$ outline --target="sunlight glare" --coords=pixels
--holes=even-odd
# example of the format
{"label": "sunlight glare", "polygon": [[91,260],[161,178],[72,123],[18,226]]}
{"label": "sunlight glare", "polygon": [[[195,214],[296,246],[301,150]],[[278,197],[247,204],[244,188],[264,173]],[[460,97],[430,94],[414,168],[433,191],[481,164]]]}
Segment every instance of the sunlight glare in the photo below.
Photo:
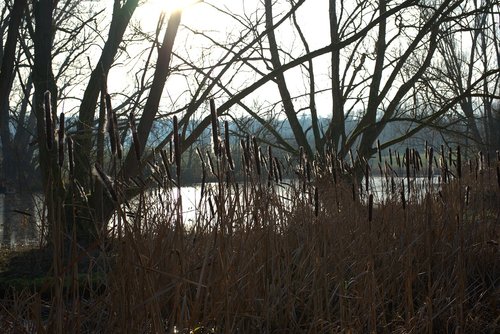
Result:
{"label": "sunlight glare", "polygon": [[149,0],[147,4],[151,5],[151,10],[159,12],[163,12],[167,14],[167,15],[173,13],[177,11],[183,11],[187,9],[191,6],[197,3],[202,2],[202,0]]}

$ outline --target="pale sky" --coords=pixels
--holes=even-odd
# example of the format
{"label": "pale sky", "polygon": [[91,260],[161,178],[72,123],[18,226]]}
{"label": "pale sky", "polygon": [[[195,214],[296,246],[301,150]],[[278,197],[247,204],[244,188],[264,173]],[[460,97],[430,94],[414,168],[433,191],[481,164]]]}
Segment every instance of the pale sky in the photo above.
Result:
{"label": "pale sky", "polygon": [[[224,42],[227,34],[238,34],[243,29],[240,24],[226,14],[219,12],[211,4],[225,11],[241,16],[245,16],[255,21],[257,16],[264,16],[263,5],[260,0],[205,0],[205,2],[193,4],[196,0],[147,0],[137,11],[134,16],[144,30],[154,31],[162,9],[167,12],[172,9],[167,3],[185,4],[181,24],[195,30],[202,31],[209,31],[211,36],[215,36],[220,42]],[[308,0],[297,12],[297,18],[312,51],[330,44],[328,25],[328,1]],[[174,49],[186,48],[193,57],[211,44],[205,39],[197,38],[190,34],[186,34],[181,27],[175,42]],[[276,33],[278,43],[282,45],[285,50],[292,52],[296,55],[302,54],[302,44],[297,36],[291,35],[286,29],[290,23],[286,21]],[[292,95],[302,93],[306,84],[301,75],[298,68],[285,72]],[[247,99],[247,103],[253,99],[267,100],[271,103],[279,100],[276,87],[273,83]],[[329,61],[327,57],[316,59],[318,76],[317,81],[328,80]],[[319,112],[327,116],[331,107],[330,94],[317,95],[318,102],[322,107]],[[185,85],[185,79],[171,76],[167,82],[167,91],[171,92],[181,86]],[[291,5],[287,4],[281,8],[277,6],[273,7],[276,22],[281,15],[289,9]],[[242,88],[248,85],[242,84]],[[302,106],[298,105],[297,110]],[[121,80],[121,84],[126,84]],[[255,13],[258,7],[259,11]]]}

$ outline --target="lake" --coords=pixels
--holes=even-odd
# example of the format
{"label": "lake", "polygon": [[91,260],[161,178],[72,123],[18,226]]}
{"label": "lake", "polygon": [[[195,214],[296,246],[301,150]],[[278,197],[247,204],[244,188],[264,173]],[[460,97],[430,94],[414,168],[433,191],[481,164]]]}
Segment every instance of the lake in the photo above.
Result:
{"label": "lake", "polygon": [[[39,242],[40,232],[41,218],[43,214],[43,198],[42,194],[0,194],[0,246],[9,247],[31,244]],[[181,188],[183,220],[187,226],[192,225],[198,213],[196,207],[200,200],[201,190],[200,184]],[[370,184],[371,191],[374,195],[375,202],[379,202],[383,201],[390,186],[383,177],[371,177]],[[410,182],[416,182],[413,186],[421,186],[425,188],[426,178],[412,178]],[[401,186],[401,181],[405,178],[399,178],[395,180],[396,186]],[[435,176],[433,183],[438,185],[439,181]],[[172,196],[176,197],[176,190],[173,190]],[[363,188],[365,187],[363,180]],[[399,197],[399,193],[395,196]]]}

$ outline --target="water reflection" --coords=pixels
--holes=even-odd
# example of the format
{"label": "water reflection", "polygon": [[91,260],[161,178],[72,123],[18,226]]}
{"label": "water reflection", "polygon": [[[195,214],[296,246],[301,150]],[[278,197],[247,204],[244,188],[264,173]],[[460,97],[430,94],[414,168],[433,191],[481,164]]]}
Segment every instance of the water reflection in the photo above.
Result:
{"label": "water reflection", "polygon": [[32,243],[37,241],[38,237],[38,228],[40,205],[42,201],[40,196],[31,194],[0,194],[0,233],[1,237],[0,242],[0,246],[14,246]]}

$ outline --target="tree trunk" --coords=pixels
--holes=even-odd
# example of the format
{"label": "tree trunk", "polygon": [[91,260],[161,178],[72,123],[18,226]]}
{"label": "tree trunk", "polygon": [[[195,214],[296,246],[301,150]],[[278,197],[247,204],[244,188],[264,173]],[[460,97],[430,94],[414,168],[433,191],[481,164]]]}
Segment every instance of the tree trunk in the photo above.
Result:
{"label": "tree trunk", "polygon": [[8,180],[15,181],[17,168],[15,162],[9,123],[10,114],[9,99],[14,77],[15,54],[18,36],[19,36],[20,26],[24,9],[26,5],[26,0],[15,0],[10,15],[10,19],[8,29],[8,33],[1,64],[0,75],[0,136],[2,143],[3,165],[3,173],[2,177]]}
{"label": "tree trunk", "polygon": [[[276,82],[287,118],[295,138],[297,142],[298,146],[302,146],[309,157],[313,158],[313,153],[308,141],[299,121],[285,80],[284,73],[281,72],[276,75]],[[277,42],[274,33],[273,24],[272,0],[265,0],[266,24],[266,28],[268,31],[268,37],[271,56],[271,62],[275,70],[282,67],[279,57]]]}
{"label": "tree trunk", "polygon": [[102,86],[102,82],[107,75],[112,65],[125,32],[133,13],[138,5],[139,0],[129,0],[120,8],[120,1],[115,0],[112,20],[107,40],[103,48],[98,64],[92,72],[84,93],[79,112],[78,134],[75,138],[75,176],[78,181],[84,188],[89,189],[91,184],[91,162],[92,140],[95,129],[94,120],[98,97]]}

